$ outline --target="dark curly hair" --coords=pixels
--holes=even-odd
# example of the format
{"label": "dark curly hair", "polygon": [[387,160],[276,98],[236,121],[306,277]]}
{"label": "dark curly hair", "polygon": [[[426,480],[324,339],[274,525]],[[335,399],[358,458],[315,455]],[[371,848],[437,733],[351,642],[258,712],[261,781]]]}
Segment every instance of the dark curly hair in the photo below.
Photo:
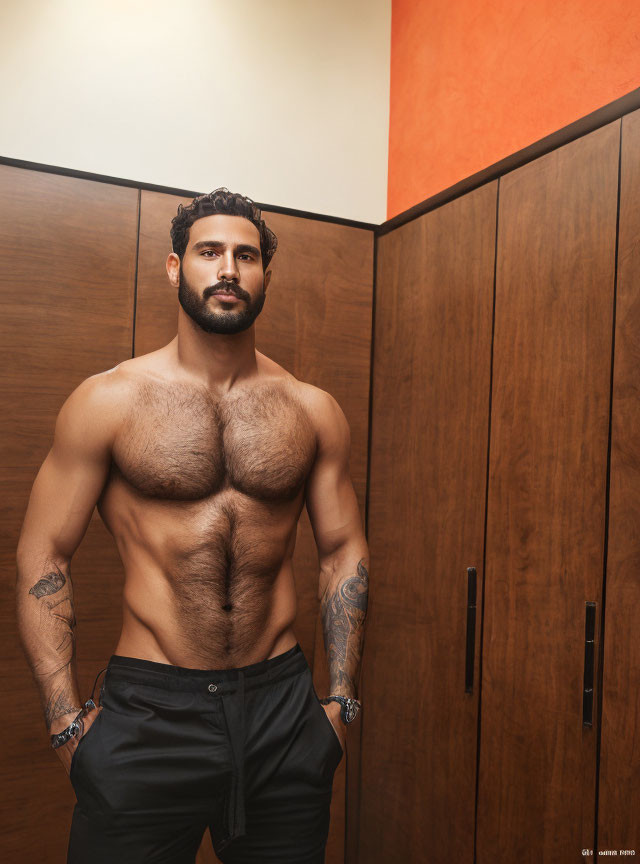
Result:
{"label": "dark curly hair", "polygon": [[220,187],[209,193],[198,196],[186,207],[181,204],[178,207],[177,215],[173,218],[170,233],[173,251],[182,260],[183,256],[188,244],[190,226],[198,219],[217,213],[244,217],[253,223],[259,230],[263,270],[265,271],[277,248],[277,236],[266,226],[259,208],[251,199],[238,193],[232,193],[225,187]]}

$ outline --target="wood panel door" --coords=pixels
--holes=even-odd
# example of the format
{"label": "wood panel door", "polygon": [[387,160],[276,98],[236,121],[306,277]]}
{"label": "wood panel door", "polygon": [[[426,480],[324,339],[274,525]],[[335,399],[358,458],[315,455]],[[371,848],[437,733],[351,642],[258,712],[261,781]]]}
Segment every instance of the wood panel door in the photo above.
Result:
{"label": "wood panel door", "polygon": [[603,576],[619,143],[619,120],[515,170],[500,179],[486,560],[477,833],[477,864],[536,864],[583,861],[581,849],[594,847],[597,719],[597,687],[594,695],[592,725],[583,725],[586,603],[596,603],[595,642],[597,657]]}
{"label": "wood panel door", "polygon": [[603,686],[597,850],[633,850],[640,856],[640,645],[637,622],[640,605],[640,226],[640,110],[622,119],[620,207],[610,474],[610,498],[605,610]]}
{"label": "wood panel door", "polygon": [[[465,692],[467,616],[467,567],[476,567],[480,611],[486,488],[497,183],[490,183],[378,239],[370,481],[369,539],[371,558],[371,592],[365,640],[361,692],[363,699],[359,855],[360,864],[411,862],[472,864],[476,768],[479,652],[475,651],[473,691]],[[479,647],[479,627],[471,645]]]}
{"label": "wood panel door", "polygon": [[[16,548],[33,481],[51,446],[56,416],[66,398],[85,378],[113,367],[131,356],[137,232],[138,190],[0,165],[0,292],[2,312],[0,323],[0,367],[2,371],[2,476],[3,482],[1,552],[4,598],[1,616],[1,654],[2,718],[11,734],[3,749],[1,777],[7,815],[0,834],[0,860],[4,862],[36,861],[46,864],[64,861],[75,794],[59,758],[52,750],[37,689],[18,637],[15,603]],[[79,694],[84,701],[89,697],[97,672],[106,666],[120,632],[123,571],[115,543],[95,510],[86,534],[71,563],[76,620],[76,652]]]}

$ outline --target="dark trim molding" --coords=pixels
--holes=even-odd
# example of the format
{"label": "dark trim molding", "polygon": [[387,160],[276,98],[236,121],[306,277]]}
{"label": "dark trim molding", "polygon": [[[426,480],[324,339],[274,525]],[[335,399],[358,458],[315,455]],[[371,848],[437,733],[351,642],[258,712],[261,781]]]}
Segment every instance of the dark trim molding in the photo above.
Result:
{"label": "dark trim molding", "polygon": [[[328,222],[374,231],[376,235],[380,236],[511,171],[553,150],[587,134],[640,108],[640,87],[511,155],[421,202],[380,225],[257,202],[256,203],[263,211]],[[195,191],[130,180],[0,156],[0,163],[10,166],[90,180],[192,198],[202,193]]]}
{"label": "dark trim molding", "polygon": [[73,169],[0,156],[0,164],[47,173],[55,174],[93,181],[139,189],[179,195],[185,197],[194,197],[201,193],[193,191],[147,183],[138,182],[124,178],[120,178]]}
{"label": "dark trim molding", "polygon": [[341,217],[337,217],[289,208],[263,203],[256,202],[260,209],[266,212],[276,213],[321,221],[329,222],[376,232],[380,226],[375,223],[370,223],[353,220]]}
{"label": "dark trim molding", "polygon": [[553,150],[587,134],[640,108],[640,87],[606,105],[496,163],[466,178],[381,224],[376,230],[377,235],[383,235],[406,223],[519,167]]}
{"label": "dark trim molding", "polygon": [[[31,170],[55,174],[144,190],[176,195],[188,198],[193,198],[203,193],[196,191],[183,189],[142,182],[67,168],[0,156],[0,164]],[[262,211],[328,222],[374,231],[379,227],[376,223],[370,223],[290,208],[263,203],[255,202]]]}

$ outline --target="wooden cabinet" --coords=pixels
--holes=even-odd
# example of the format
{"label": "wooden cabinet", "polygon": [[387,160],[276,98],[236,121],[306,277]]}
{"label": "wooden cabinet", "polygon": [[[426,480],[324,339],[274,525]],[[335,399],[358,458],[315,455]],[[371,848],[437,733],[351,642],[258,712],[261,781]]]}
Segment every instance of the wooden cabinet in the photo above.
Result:
{"label": "wooden cabinet", "polygon": [[[370,545],[372,577],[361,684],[363,704],[359,861],[363,864],[387,864],[392,861],[473,864],[479,651],[475,652],[475,685],[471,693],[465,692],[465,653],[467,618],[467,566],[482,574],[485,512],[497,183],[491,183],[378,239],[368,540]],[[475,645],[479,647],[480,631],[476,628]]]}
{"label": "wooden cabinet", "polygon": [[[613,122],[378,238],[368,536],[371,550],[371,599],[364,654],[359,864],[394,861],[499,864],[582,861],[584,849],[637,848],[640,803],[640,749],[635,745],[639,719],[640,652],[632,624],[639,604],[640,444],[640,295],[637,288],[640,263],[640,113],[623,119],[619,270],[620,309],[616,330],[610,521],[607,517],[621,121]],[[467,601],[466,567],[478,572],[473,692],[464,691]],[[603,713],[602,761],[598,764],[601,709]],[[600,767],[601,813],[598,823],[598,771]],[[604,702],[599,684],[604,656]]]}
{"label": "wooden cabinet", "polygon": [[604,850],[633,850],[640,856],[640,642],[638,638],[638,615],[640,604],[640,110],[622,119],[621,180],[612,413],[609,519],[605,604],[603,697],[599,783],[598,848]]}
{"label": "wooden cabinet", "polygon": [[593,726],[582,724],[585,656],[585,603],[595,602],[595,648],[598,656],[602,604],[615,260],[619,137],[619,120],[500,178],[486,556],[477,827],[477,864],[582,861],[581,849],[593,847],[596,795],[597,686],[594,695]]}

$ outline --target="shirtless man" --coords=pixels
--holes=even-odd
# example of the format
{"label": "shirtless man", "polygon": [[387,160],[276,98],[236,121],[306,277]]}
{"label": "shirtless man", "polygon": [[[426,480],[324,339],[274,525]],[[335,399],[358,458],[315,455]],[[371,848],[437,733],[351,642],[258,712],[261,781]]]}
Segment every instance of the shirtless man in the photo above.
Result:
{"label": "shirtless man", "polygon": [[[68,772],[76,794],[67,861],[74,863],[192,862],[207,826],[221,861],[314,864],[324,861],[333,775],[345,751],[345,728],[360,707],[356,699],[368,596],[368,550],[349,470],[350,431],[342,409],[329,393],[301,381],[255,349],[255,320],[263,307],[277,241],[251,200],[222,188],[180,207],[170,229],[174,248],[165,265],[179,299],[177,336],[162,348],[85,379],[69,396],[58,414],[52,446],[34,482],[18,545],[17,611],[21,639],[39,689],[52,744]],[[75,666],[75,620],[70,563],[96,507],[118,547],[125,571],[122,632],[104,676],[98,707],[80,699]],[[319,595],[333,700],[323,704],[315,693],[310,671],[292,627],[297,611],[292,563],[297,521],[306,503],[320,559]]]}

